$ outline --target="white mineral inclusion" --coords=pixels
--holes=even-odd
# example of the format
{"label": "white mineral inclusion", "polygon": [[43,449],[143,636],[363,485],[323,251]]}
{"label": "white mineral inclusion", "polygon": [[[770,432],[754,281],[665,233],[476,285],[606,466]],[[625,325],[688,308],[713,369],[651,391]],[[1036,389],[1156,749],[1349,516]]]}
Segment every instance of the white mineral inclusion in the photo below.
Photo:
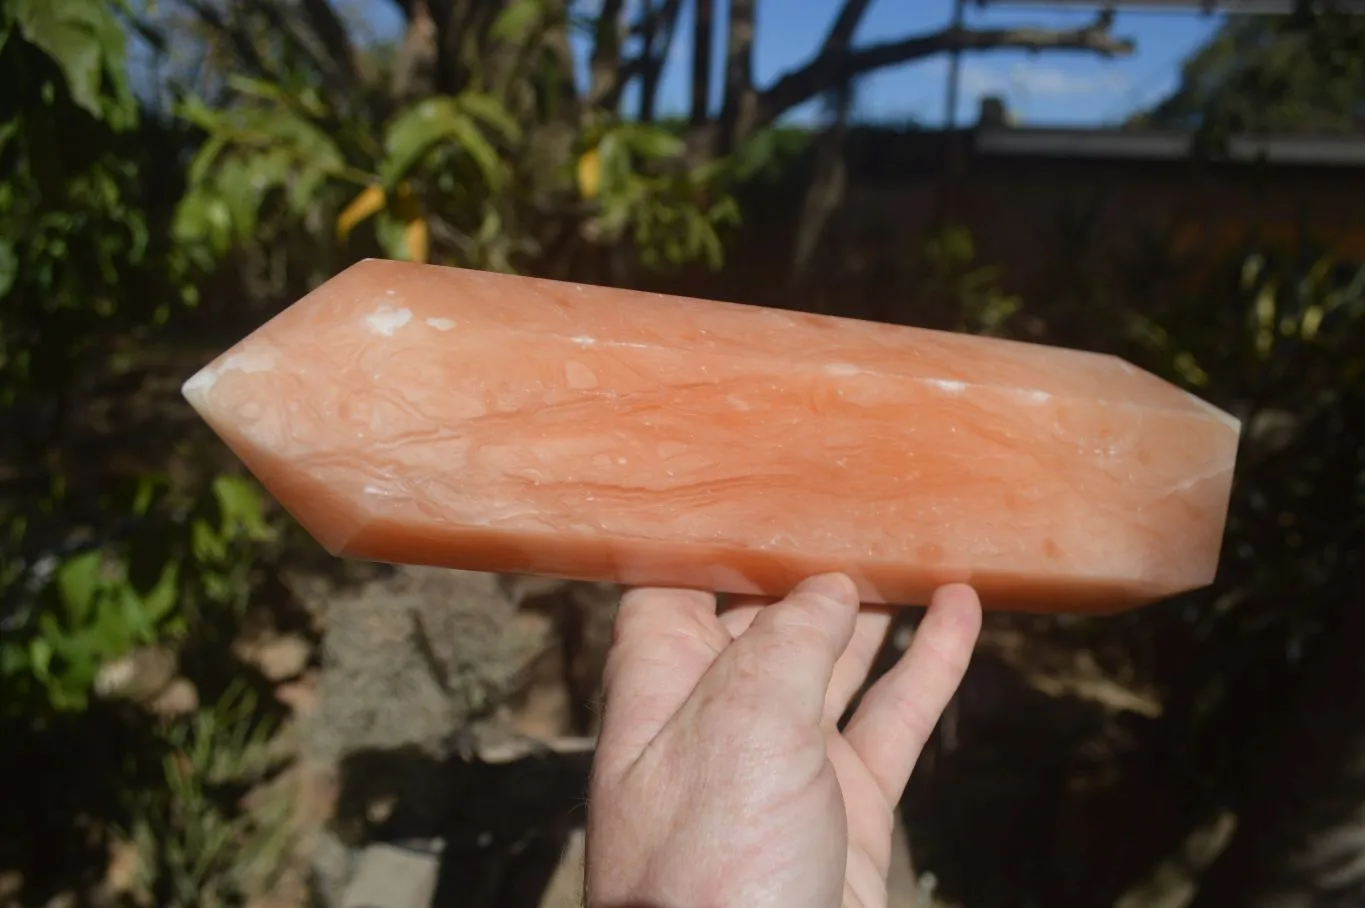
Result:
{"label": "white mineral inclusion", "polygon": [[276,366],[275,358],[270,353],[262,351],[246,351],[228,355],[216,368],[212,366],[205,367],[186,381],[182,386],[182,395],[192,400],[202,399],[213,387],[220,376],[228,372],[237,371],[245,373],[254,373],[272,370]]}
{"label": "white mineral inclusion", "polygon": [[930,379],[930,383],[941,390],[948,393],[955,394],[962,393],[966,388],[966,384],[960,381],[941,379]]}
{"label": "white mineral inclusion", "polygon": [[846,363],[830,363],[825,366],[825,370],[827,374],[835,376],[849,376],[861,373],[863,370],[854,365]]}
{"label": "white mineral inclusion", "polygon": [[1023,393],[1024,400],[1029,403],[1034,404],[1040,404],[1045,403],[1051,399],[1051,395],[1048,392],[1039,390],[1031,390]]}
{"label": "white mineral inclusion", "polygon": [[443,318],[428,318],[424,321],[428,326],[443,332],[448,331],[453,329],[455,325],[453,321]]}
{"label": "white mineral inclusion", "polygon": [[365,322],[369,330],[376,335],[387,336],[393,336],[396,331],[408,323],[412,317],[412,313],[408,308],[394,309],[382,304],[376,311],[365,318]]}

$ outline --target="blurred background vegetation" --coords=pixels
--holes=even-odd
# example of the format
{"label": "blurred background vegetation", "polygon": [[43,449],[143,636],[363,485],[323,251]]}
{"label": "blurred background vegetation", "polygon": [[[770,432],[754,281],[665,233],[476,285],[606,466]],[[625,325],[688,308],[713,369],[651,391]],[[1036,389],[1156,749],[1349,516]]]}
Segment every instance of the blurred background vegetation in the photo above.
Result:
{"label": "blurred background vegetation", "polygon": [[[613,591],[598,587],[335,563],[317,553],[181,403],[178,384],[207,359],[353,260],[379,256],[662,290],[1117,352],[1241,417],[1245,436],[1220,576],[1213,587],[1116,619],[991,615],[976,664],[907,793],[897,905],[1284,906],[1365,905],[1365,205],[1365,18],[1316,8],[1226,19],[1167,96],[1105,133],[1107,153],[1084,152],[1093,135],[1019,128],[994,100],[961,129],[868,125],[857,118],[859,87],[868,74],[921,59],[1012,50],[1119,57],[1134,50],[1107,11],[1076,27],[948,27],[874,43],[854,42],[871,0],[840,3],[817,50],[766,84],[756,83],[754,0],[369,0],[0,0],[0,772],[0,905],[285,905],[370,906],[570,904],[594,688]],[[687,111],[660,111],[660,74],[681,33],[692,34]],[[1052,149],[1030,155],[999,151],[1023,134]],[[393,35],[373,35],[371,6],[400,22]]]}

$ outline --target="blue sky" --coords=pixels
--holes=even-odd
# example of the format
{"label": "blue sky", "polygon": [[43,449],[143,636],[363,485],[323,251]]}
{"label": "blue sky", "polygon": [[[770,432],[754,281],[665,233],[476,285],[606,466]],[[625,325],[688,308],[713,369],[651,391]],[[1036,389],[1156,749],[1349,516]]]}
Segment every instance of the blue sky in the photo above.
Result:
{"label": "blue sky", "polygon": [[[1135,40],[1138,50],[1129,57],[1109,60],[1078,52],[1055,52],[1036,55],[1003,51],[964,55],[958,113],[959,123],[972,121],[982,95],[1002,95],[1018,121],[1031,125],[1102,125],[1116,122],[1165,95],[1178,80],[1181,61],[1207,39],[1220,22],[1193,9],[1188,13],[1118,12],[1114,33]],[[756,76],[763,86],[814,52],[841,4],[840,0],[757,0]],[[880,72],[862,81],[858,104],[861,117],[891,122],[942,123],[945,111],[947,58],[939,57]],[[952,0],[877,0],[871,6],[855,39],[859,42],[875,42],[943,28],[951,20]],[[1021,24],[1071,28],[1090,21],[1099,7],[1051,9],[1041,0],[1037,6],[992,6],[982,10],[968,3],[967,25],[991,27]],[[689,13],[685,7],[682,28],[673,46],[660,89],[660,112],[666,114],[686,108],[692,39]],[[395,24],[387,0],[369,0],[373,24],[383,31]],[[716,0],[718,18],[724,19],[727,0]],[[714,54],[718,72],[722,54]],[[580,55],[586,55],[586,45],[579,43]],[[812,111],[796,112],[805,119]]]}

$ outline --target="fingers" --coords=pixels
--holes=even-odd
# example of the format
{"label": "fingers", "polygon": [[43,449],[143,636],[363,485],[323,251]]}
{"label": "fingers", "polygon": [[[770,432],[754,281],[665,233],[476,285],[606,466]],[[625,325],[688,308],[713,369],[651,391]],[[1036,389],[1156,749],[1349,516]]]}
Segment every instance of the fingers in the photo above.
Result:
{"label": "fingers", "polygon": [[938,590],[908,649],[896,665],[869,690],[845,728],[844,736],[877,782],[889,805],[899,801],[915,764],[929,736],[958,687],[970,660],[981,626],[981,604],[974,590],[956,583]]}
{"label": "fingers", "polygon": [[717,619],[714,594],[688,590],[644,588],[631,590],[622,597],[613,628],[613,639],[604,668],[603,685],[604,705],[600,750],[631,763],[684,703],[715,658],[731,640]]}
{"label": "fingers", "polygon": [[890,610],[865,608],[857,615],[854,633],[846,649],[836,663],[827,693],[823,721],[827,727],[834,728],[865,681],[886,637],[891,617]]}
{"label": "fingers", "polygon": [[[890,611],[883,609],[863,609],[857,615],[853,635],[846,649],[836,662],[826,696],[823,724],[831,728],[835,726],[862,685],[885,639],[891,616]],[[762,609],[768,607],[776,600],[762,597],[736,597],[722,607],[720,613],[721,624],[737,640],[749,627]]]}
{"label": "fingers", "polygon": [[850,579],[838,573],[811,577],[780,602],[757,608],[752,615],[742,612],[730,622],[735,628],[747,622],[747,626],[717,660],[698,688],[702,703],[724,692],[724,700],[749,702],[769,715],[815,724],[822,720],[829,685],[837,663],[853,636],[858,608],[857,590]]}
{"label": "fingers", "polygon": [[721,623],[733,639],[737,639],[750,625],[761,610],[779,600],[773,597],[745,596],[727,597],[721,607],[719,613]]}

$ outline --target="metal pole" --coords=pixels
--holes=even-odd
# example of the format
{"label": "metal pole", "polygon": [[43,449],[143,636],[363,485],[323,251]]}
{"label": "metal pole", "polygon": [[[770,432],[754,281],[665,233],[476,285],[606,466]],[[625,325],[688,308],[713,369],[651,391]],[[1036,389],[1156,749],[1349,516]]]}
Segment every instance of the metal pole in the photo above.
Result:
{"label": "metal pole", "polygon": [[[945,130],[950,131],[956,128],[956,110],[958,102],[960,80],[961,48],[956,42],[950,51],[949,66],[946,95]],[[954,0],[952,27],[955,36],[963,27],[966,0]]]}

